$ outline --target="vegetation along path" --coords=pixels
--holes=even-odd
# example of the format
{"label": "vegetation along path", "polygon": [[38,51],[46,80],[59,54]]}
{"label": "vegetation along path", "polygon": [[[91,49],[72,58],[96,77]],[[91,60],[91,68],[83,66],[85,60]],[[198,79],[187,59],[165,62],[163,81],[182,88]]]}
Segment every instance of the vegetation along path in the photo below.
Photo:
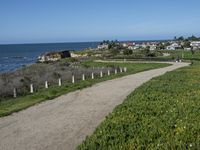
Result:
{"label": "vegetation along path", "polygon": [[159,76],[169,71],[175,70],[175,69],[189,65],[188,63],[175,63],[171,66],[167,67],[143,72],[104,82],[100,83],[88,88],[70,93],[57,98],[52,101],[47,101],[29,108],[20,112],[14,114],[6,117],[0,118],[0,149],[5,150],[27,150],[25,149],[33,150],[37,149],[38,150],[51,150],[60,149],[58,150],[74,149],[84,140],[86,136],[91,134],[95,129],[103,120],[117,105],[121,104],[126,97],[136,88],[154,77]]}

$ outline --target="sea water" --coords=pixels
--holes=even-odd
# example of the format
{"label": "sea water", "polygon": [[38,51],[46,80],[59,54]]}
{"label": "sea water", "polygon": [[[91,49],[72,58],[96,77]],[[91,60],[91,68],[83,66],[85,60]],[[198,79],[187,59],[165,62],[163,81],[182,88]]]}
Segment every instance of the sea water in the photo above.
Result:
{"label": "sea water", "polygon": [[59,43],[39,44],[16,44],[4,45],[0,45],[0,73],[4,72],[13,71],[25,65],[27,65],[32,64],[36,62],[38,56],[46,52],[56,51],[69,50],[82,50],[88,48],[96,48],[99,43],[97,42],[84,42],[80,43]]}

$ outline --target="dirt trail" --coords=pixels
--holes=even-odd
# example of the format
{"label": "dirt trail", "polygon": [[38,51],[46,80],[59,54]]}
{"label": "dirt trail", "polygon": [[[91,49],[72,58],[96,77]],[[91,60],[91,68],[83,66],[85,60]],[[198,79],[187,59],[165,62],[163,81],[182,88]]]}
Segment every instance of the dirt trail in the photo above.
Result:
{"label": "dirt trail", "polygon": [[88,88],[70,93],[57,98],[53,100],[44,102],[17,113],[0,119],[0,150],[69,150],[73,149],[84,140],[86,136],[91,134],[95,129],[112,110],[118,105],[122,103],[126,96],[130,94],[133,90],[149,80],[154,77],[159,76],[165,73],[176,69],[188,65],[187,63],[174,63],[173,65],[165,68],[151,70],[135,74],[112,80],[100,83]]}

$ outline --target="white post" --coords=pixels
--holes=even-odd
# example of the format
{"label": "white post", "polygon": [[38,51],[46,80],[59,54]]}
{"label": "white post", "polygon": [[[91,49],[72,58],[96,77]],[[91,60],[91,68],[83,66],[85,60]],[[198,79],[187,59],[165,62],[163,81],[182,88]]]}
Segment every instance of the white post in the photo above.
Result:
{"label": "white post", "polygon": [[117,69],[115,69],[115,74],[117,74]]}
{"label": "white post", "polygon": [[62,86],[62,82],[60,77],[58,82],[59,86]]}
{"label": "white post", "polygon": [[108,76],[110,76],[110,70],[108,70]]}
{"label": "white post", "polygon": [[45,81],[45,88],[48,89],[48,81]]}
{"label": "white post", "polygon": [[94,79],[94,73],[92,71],[92,79]]}
{"label": "white post", "polygon": [[85,81],[85,76],[86,75],[82,74],[82,80]]}
{"label": "white post", "polygon": [[102,79],[103,75],[103,72],[101,70],[100,72],[100,76]]}
{"label": "white post", "polygon": [[72,83],[75,83],[75,79],[73,74],[72,77]]}
{"label": "white post", "polygon": [[14,88],[13,91],[13,97],[16,98],[17,97],[16,88]]}
{"label": "white post", "polygon": [[124,68],[124,72],[127,72],[127,68],[125,66]]}
{"label": "white post", "polygon": [[124,72],[123,71],[121,67],[120,69],[120,73]]}
{"label": "white post", "polygon": [[30,93],[33,93],[34,92],[33,85],[34,84],[30,84]]}

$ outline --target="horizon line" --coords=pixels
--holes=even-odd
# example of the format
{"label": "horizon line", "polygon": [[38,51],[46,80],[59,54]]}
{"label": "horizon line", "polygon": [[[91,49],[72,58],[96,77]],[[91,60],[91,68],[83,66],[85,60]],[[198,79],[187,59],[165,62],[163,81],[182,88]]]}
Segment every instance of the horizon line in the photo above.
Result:
{"label": "horizon line", "polygon": [[[32,42],[34,43],[29,42],[25,43],[27,42],[23,43],[7,43],[3,44],[5,43],[0,43],[0,45],[29,45],[34,44],[32,45],[41,44],[62,44],[67,43],[65,44],[70,43],[99,43],[103,41],[107,41],[107,39],[103,40],[95,41],[78,41],[66,42],[68,41],[64,42],[65,41],[61,42]],[[134,42],[149,41],[163,41],[174,40],[172,39],[159,39],[149,40],[151,39],[147,40],[119,40],[115,39],[115,40],[108,40],[110,41],[114,41],[118,40],[116,41],[123,42]]]}

